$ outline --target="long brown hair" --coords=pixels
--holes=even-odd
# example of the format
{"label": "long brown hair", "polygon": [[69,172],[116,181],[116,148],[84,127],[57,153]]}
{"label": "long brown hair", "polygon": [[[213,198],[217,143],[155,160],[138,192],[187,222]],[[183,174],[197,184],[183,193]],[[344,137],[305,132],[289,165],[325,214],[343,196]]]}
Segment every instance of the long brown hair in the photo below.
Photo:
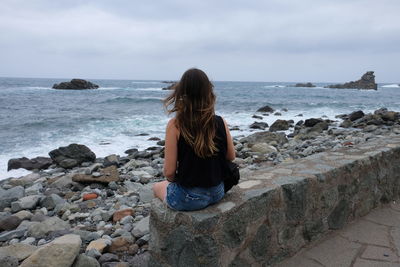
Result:
{"label": "long brown hair", "polygon": [[[195,68],[193,68],[186,71],[182,76],[181,80],[176,84],[172,93],[164,101],[164,105],[169,113],[176,112],[176,123],[181,135],[185,140],[193,149],[197,156],[204,158],[214,155],[218,150],[214,141],[215,131],[214,109],[216,97],[213,92],[213,85],[204,72]],[[168,109],[169,105],[173,108]]]}

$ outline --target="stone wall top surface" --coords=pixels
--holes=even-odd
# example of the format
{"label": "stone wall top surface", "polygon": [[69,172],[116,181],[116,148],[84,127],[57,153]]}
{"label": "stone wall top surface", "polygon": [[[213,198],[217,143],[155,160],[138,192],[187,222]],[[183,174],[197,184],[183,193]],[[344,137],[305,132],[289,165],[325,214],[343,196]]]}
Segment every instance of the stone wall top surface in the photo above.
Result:
{"label": "stone wall top surface", "polygon": [[[283,163],[278,166],[272,167],[263,167],[248,174],[244,177],[241,177],[240,183],[236,186],[226,195],[222,201],[203,210],[191,212],[179,212],[171,210],[163,203],[156,199],[151,203],[154,211],[164,213],[169,213],[173,216],[179,213],[182,216],[189,216],[195,219],[208,218],[214,214],[215,215],[226,212],[238,207],[251,198],[257,197],[267,192],[283,185],[300,182],[305,179],[323,179],[319,174],[329,172],[360,160],[364,160],[378,155],[383,152],[386,152],[394,148],[400,149],[400,137],[387,138],[385,137],[355,146],[349,147],[344,147],[335,151],[318,153],[308,157]],[[167,218],[171,216],[160,216]]]}

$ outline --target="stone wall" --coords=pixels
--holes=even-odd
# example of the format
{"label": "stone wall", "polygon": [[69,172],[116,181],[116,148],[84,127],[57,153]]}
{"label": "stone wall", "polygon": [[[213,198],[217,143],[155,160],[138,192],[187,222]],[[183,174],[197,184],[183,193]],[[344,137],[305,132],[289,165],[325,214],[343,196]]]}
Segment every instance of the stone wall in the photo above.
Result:
{"label": "stone wall", "polygon": [[273,264],[293,254],[306,244],[318,238],[331,229],[340,229],[347,223],[358,217],[366,215],[369,211],[383,203],[399,198],[400,190],[400,137],[377,139],[356,147],[345,148],[330,152],[320,153],[303,159],[281,164],[275,167],[263,168],[256,171],[227,194],[222,202],[197,212],[176,212],[169,209],[158,200],[153,200],[150,221],[151,238],[150,243],[151,257],[150,266],[264,266]]}

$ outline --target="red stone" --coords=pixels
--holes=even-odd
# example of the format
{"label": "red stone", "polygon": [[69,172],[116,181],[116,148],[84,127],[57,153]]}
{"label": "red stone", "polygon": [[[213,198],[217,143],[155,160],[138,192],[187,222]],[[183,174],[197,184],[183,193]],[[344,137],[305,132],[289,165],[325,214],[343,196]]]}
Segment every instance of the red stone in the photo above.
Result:
{"label": "red stone", "polygon": [[342,145],[347,146],[352,146],[355,145],[351,142],[346,142]]}
{"label": "red stone", "polygon": [[83,195],[83,199],[84,201],[88,200],[95,199],[99,196],[95,193],[87,193],[89,194],[85,194]]}
{"label": "red stone", "polygon": [[115,222],[119,221],[123,218],[127,216],[132,216],[134,214],[134,210],[131,208],[126,208],[128,209],[119,210],[115,212],[114,211],[113,218],[113,222]]}

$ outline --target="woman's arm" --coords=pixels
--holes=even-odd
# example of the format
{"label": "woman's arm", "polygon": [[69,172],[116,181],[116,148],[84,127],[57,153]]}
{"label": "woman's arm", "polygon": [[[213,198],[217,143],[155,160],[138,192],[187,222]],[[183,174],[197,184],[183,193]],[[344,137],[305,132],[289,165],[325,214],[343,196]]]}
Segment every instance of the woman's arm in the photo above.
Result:
{"label": "woman's arm", "polygon": [[227,150],[226,159],[232,161],[236,158],[235,150],[232,137],[231,136],[229,129],[225,120],[226,119],[223,119],[225,127],[227,138]]}
{"label": "woman's arm", "polygon": [[165,146],[165,151],[164,166],[163,173],[167,180],[171,182],[173,181],[175,176],[177,164],[177,156],[179,132],[176,126],[175,121],[175,117],[168,122],[166,129]]}

